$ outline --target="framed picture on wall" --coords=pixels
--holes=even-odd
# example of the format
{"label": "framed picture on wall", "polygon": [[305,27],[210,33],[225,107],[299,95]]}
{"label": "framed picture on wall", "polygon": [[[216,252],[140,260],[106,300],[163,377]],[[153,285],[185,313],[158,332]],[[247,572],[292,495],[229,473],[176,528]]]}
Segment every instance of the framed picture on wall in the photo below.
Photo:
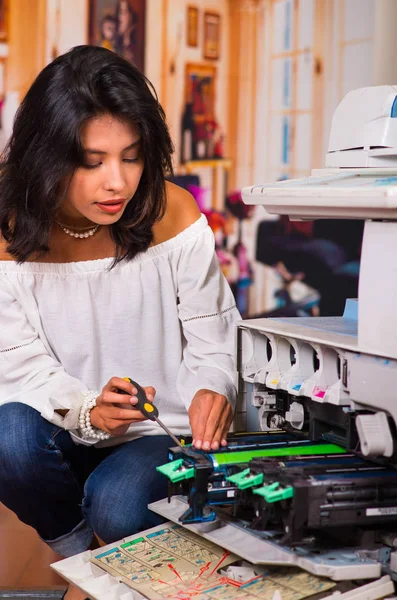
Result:
{"label": "framed picture on wall", "polygon": [[3,41],[7,41],[8,33],[7,31],[8,27],[8,1],[10,0],[0,0],[0,41],[5,42]]}
{"label": "framed picture on wall", "polygon": [[182,142],[181,161],[209,158],[213,131],[215,120],[216,67],[202,63],[186,63],[185,80],[185,104],[183,109],[182,122]]}
{"label": "framed picture on wall", "polygon": [[219,59],[220,51],[220,17],[219,13],[206,11],[204,14],[204,30],[203,53],[204,59]]}
{"label": "framed picture on wall", "polygon": [[143,72],[144,68],[145,30],[145,0],[90,0],[89,9],[89,43],[107,48],[118,53],[133,63]]}
{"label": "framed picture on wall", "polygon": [[213,117],[215,110],[215,89],[216,69],[214,66],[198,63],[187,63],[186,68],[185,99],[186,103],[192,104],[193,112],[196,118],[205,117]]}
{"label": "framed picture on wall", "polygon": [[198,47],[198,35],[199,15],[199,11],[197,7],[193,6],[187,6],[187,45],[193,47]]}

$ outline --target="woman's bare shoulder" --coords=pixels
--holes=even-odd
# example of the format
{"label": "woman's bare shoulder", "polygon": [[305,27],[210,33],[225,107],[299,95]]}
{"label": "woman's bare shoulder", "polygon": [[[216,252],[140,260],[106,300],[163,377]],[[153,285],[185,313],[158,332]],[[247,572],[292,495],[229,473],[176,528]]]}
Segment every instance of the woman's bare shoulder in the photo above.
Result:
{"label": "woman's bare shoulder", "polygon": [[15,259],[7,250],[7,248],[8,244],[0,234],[0,261],[15,261]]}
{"label": "woman's bare shoulder", "polygon": [[178,233],[182,231],[199,219],[201,213],[195,200],[191,193],[184,189],[172,183],[167,182],[167,210],[174,221]]}
{"label": "woman's bare shoulder", "polygon": [[201,214],[197,204],[193,196],[186,190],[170,182],[166,182],[166,186],[167,202],[164,217],[154,226],[155,244],[161,243],[176,236],[198,220]]}

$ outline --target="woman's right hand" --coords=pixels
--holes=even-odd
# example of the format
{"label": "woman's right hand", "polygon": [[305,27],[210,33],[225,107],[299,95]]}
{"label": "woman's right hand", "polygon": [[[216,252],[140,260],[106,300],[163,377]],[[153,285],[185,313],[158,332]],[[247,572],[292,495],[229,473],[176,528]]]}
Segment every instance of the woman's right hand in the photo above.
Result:
{"label": "woman's right hand", "polygon": [[[120,436],[125,434],[132,423],[140,422],[147,419],[140,411],[134,408],[138,401],[136,396],[137,392],[136,388],[129,382],[119,377],[112,377],[102,390],[96,401],[96,406],[91,410],[90,414],[91,424],[95,427],[116,436]],[[152,386],[143,388],[149,401],[153,402],[156,391]],[[117,393],[117,389],[121,389],[128,393],[128,395]]]}

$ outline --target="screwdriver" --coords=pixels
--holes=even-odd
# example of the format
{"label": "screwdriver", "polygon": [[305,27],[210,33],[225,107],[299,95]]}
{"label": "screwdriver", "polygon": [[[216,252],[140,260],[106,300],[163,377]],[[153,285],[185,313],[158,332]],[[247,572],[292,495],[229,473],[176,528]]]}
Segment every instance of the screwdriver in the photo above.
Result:
{"label": "screwdriver", "polygon": [[[138,409],[144,416],[153,421],[156,421],[159,425],[184,452],[187,450],[181,443],[178,439],[158,417],[159,412],[155,405],[148,401],[144,390],[138,383],[134,381],[130,378],[126,377],[124,380],[132,384],[137,390],[136,396],[138,400],[137,405],[134,405],[134,408]],[[129,393],[123,390],[117,389],[118,393],[129,395]]]}

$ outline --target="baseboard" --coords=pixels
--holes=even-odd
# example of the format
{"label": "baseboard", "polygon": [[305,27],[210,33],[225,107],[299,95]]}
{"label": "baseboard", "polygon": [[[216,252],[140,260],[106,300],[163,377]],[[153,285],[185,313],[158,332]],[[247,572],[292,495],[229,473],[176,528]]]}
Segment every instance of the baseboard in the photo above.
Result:
{"label": "baseboard", "polygon": [[30,590],[26,589],[20,590],[0,590],[0,600],[61,600],[64,590]]}

